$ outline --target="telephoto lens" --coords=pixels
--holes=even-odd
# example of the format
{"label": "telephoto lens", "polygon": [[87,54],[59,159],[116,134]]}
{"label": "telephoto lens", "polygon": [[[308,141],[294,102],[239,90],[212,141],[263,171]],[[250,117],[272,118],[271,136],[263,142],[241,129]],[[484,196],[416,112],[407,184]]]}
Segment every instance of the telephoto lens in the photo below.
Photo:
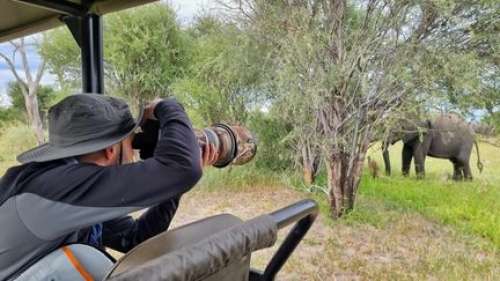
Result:
{"label": "telephoto lens", "polygon": [[[256,153],[257,149],[256,139],[248,129],[242,126],[222,124],[216,124],[210,127],[202,129],[193,129],[201,147],[208,144],[213,144],[218,154],[218,158],[212,166],[222,168],[228,165],[242,165],[247,163],[252,160]],[[145,159],[153,157],[159,134],[159,121],[148,119],[141,127],[142,131],[136,134],[132,144],[133,148],[139,150],[140,159]]]}
{"label": "telephoto lens", "polygon": [[195,133],[201,146],[212,143],[218,152],[218,158],[213,165],[214,167],[221,168],[225,167],[230,164],[235,165],[242,165],[247,163],[253,159],[257,151],[257,143],[255,138],[247,128],[241,126],[224,124],[220,123],[204,129],[195,129]]}

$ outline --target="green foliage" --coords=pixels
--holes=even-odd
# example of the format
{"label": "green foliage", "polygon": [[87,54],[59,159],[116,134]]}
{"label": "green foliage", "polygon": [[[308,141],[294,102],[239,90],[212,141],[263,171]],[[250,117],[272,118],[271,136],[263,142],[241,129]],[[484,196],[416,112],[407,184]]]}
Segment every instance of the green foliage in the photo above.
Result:
{"label": "green foliage", "polygon": [[[169,92],[169,87],[173,80],[181,76],[188,61],[187,53],[189,40],[179,28],[174,11],[167,4],[153,4],[126,11],[115,13],[105,17],[104,22],[104,51],[106,82],[107,91],[129,98],[136,107],[142,100],[149,100],[157,96],[166,96]],[[39,52],[46,60],[50,71],[56,75],[60,84],[65,88],[78,88],[80,84],[80,50],[66,27],[49,32],[45,37]]]}
{"label": "green foliage", "polygon": [[293,169],[294,161],[293,153],[286,139],[293,127],[292,124],[288,123],[281,119],[265,113],[259,112],[254,112],[251,116],[248,125],[252,132],[256,135],[258,142],[258,152],[254,160],[257,168],[279,172]]}
{"label": "green foliage", "polygon": [[255,162],[243,166],[230,166],[222,169],[210,168],[204,170],[203,176],[199,184],[200,188],[210,191],[218,191],[222,190],[240,192],[248,191],[253,191],[258,188],[272,189],[282,185],[282,174],[266,169],[261,169],[256,167]]}
{"label": "green foliage", "polygon": [[185,77],[174,84],[174,92],[187,104],[199,113],[208,124],[221,121],[233,123],[245,122],[248,116],[248,109],[260,105],[261,97],[265,94],[261,84],[261,73],[265,65],[264,59],[261,55],[263,50],[259,48],[258,44],[236,25],[222,22],[210,16],[201,17],[188,32],[192,37],[191,63]]}
{"label": "green foliage", "polygon": [[107,17],[104,32],[106,38],[105,43],[104,55],[111,68],[111,78],[117,82],[112,84],[118,92],[130,98],[134,102],[149,100],[157,96],[164,96],[168,94],[168,89],[173,80],[183,75],[183,69],[187,64],[187,38],[179,29],[174,11],[167,4],[153,4],[127,11],[113,14]]}
{"label": "green foliage", "polygon": [[21,117],[20,116],[19,111],[16,110],[11,107],[7,108],[3,107],[0,107],[0,127],[2,127],[7,123],[12,121],[15,120],[22,121],[18,119]]}
{"label": "green foliage", "polygon": [[490,125],[494,126],[496,132],[500,132],[500,112],[494,112],[484,117],[482,121],[487,124]]}
{"label": "green foliage", "polygon": [[56,75],[57,81],[63,88],[78,88],[81,84],[81,54],[80,49],[67,27],[62,27],[47,32],[42,41],[38,50],[40,55],[45,59],[48,69],[52,74]]}
{"label": "green foliage", "polygon": [[[56,96],[56,92],[53,88],[49,86],[41,85],[37,92],[38,102],[40,112],[47,112],[49,108],[53,103]],[[21,89],[18,83],[14,82],[9,82],[7,94],[11,100],[13,109],[20,112],[25,112],[25,103],[23,94]]]}
{"label": "green foliage", "polygon": [[[14,82],[11,82],[8,84],[7,95],[10,98],[11,104],[10,106],[6,108],[0,109],[0,122],[4,123],[8,123],[12,121],[26,122],[26,111],[24,97],[21,89],[18,83]],[[42,119],[47,115],[49,107],[54,104],[54,102],[57,98],[58,94],[52,87],[41,85],[37,92],[39,108]]]}
{"label": "green foliage", "polygon": [[30,128],[26,125],[20,122],[13,121],[7,124],[0,129],[0,175],[4,173],[8,168],[16,164],[16,156],[21,153],[35,146],[36,144],[36,140],[35,136]]}

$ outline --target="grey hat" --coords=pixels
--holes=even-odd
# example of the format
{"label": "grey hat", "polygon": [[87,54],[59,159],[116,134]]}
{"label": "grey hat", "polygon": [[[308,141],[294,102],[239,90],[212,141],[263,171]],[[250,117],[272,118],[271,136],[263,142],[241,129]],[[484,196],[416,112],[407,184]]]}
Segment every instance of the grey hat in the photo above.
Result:
{"label": "grey hat", "polygon": [[49,109],[49,141],[46,143],[20,154],[17,159],[20,163],[37,162],[41,162],[81,155],[98,151],[117,143],[123,140],[139,126],[142,120],[143,110],[140,111],[139,117],[135,121],[126,102],[118,98],[97,94],[76,94],[67,97]]}

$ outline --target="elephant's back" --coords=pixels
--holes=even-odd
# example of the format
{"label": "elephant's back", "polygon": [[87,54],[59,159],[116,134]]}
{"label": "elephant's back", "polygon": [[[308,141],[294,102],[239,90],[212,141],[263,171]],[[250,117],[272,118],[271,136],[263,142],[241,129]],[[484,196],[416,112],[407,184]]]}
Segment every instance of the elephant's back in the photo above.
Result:
{"label": "elephant's back", "polygon": [[432,125],[432,129],[442,132],[448,132],[454,137],[464,137],[473,136],[473,131],[470,125],[462,118],[456,114],[445,114],[440,116],[436,118]]}
{"label": "elephant's back", "polygon": [[435,119],[432,125],[433,137],[429,153],[430,155],[435,154],[434,157],[440,157],[445,156],[446,159],[450,156],[458,155],[464,152],[469,152],[472,147],[474,136],[472,129],[462,118],[454,114],[448,114],[446,115],[442,115]]}

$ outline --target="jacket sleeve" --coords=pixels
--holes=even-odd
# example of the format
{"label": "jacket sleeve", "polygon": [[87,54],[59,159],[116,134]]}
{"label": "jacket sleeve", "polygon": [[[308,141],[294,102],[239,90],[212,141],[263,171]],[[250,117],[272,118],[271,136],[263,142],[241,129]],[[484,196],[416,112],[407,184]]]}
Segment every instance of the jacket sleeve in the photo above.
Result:
{"label": "jacket sleeve", "polygon": [[175,100],[165,100],[156,105],[155,114],[160,122],[161,134],[153,157],[141,162],[126,165],[103,167],[91,164],[77,163],[61,165],[40,173],[34,172],[25,180],[26,192],[17,196],[16,201],[19,216],[30,231],[40,239],[51,240],[85,227],[98,223],[121,217],[133,211],[157,205],[179,196],[189,190],[201,178],[200,150],[189,120],[182,107]]}
{"label": "jacket sleeve", "polygon": [[103,246],[125,253],[144,241],[158,234],[167,230],[174,216],[179,204],[179,196],[158,205],[150,208],[138,218],[135,219],[131,216],[126,216],[111,220],[103,223],[103,233],[102,237],[103,241]]}

